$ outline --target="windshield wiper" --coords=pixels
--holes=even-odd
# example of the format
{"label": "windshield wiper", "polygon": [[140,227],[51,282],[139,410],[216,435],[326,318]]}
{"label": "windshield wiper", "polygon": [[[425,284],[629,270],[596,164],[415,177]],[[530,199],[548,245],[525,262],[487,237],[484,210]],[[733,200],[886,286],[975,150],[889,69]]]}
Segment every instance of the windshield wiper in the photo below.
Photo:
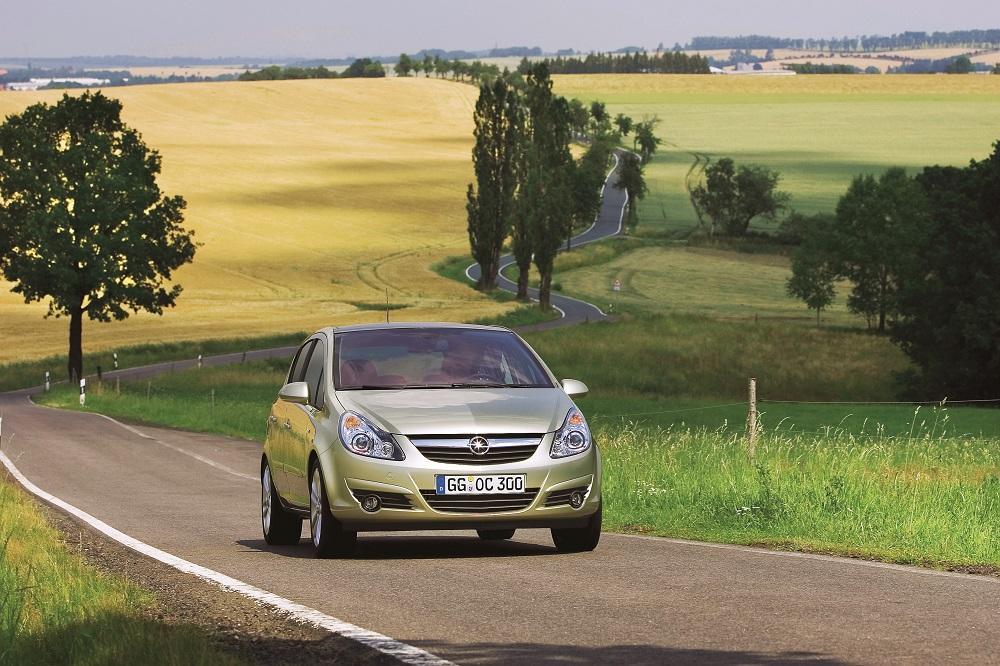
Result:
{"label": "windshield wiper", "polygon": [[409,388],[408,386],[402,385],[388,385],[366,384],[360,385],[342,386],[340,390],[381,390],[398,389]]}

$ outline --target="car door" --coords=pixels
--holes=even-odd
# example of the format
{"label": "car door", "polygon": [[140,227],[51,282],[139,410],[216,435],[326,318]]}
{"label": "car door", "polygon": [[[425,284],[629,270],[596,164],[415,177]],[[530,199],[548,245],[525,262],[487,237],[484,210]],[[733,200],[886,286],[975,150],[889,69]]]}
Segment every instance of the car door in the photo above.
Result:
{"label": "car door", "polygon": [[324,417],[326,413],[325,401],[326,359],[326,342],[321,338],[317,338],[304,365],[303,381],[309,384],[309,404],[304,405],[296,404],[290,405],[289,456],[286,469],[289,483],[289,499],[297,503],[308,504],[308,461],[313,445],[318,420]]}
{"label": "car door", "polygon": [[[300,407],[279,398],[273,403],[268,420],[268,427],[269,459],[273,481],[280,494],[287,500],[296,501],[291,497],[292,486],[288,471],[292,453],[292,419]],[[309,355],[315,343],[315,339],[310,339],[301,346],[295,355],[285,383],[300,381],[304,374]]]}

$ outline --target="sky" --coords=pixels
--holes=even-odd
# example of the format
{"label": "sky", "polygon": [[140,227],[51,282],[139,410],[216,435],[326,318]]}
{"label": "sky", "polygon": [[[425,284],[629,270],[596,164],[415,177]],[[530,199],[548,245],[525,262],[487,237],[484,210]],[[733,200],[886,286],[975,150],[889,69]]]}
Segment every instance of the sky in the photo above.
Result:
{"label": "sky", "polygon": [[496,46],[541,46],[546,52],[568,47],[583,51],[613,49],[632,45],[654,49],[661,41],[668,47],[697,35],[763,34],[792,37],[818,37],[979,28],[1000,28],[1000,0],[837,0],[799,0],[795,2],[766,0],[381,0],[377,2],[325,0],[289,0],[279,3],[251,0],[4,0],[0,6],[0,56],[25,57],[123,54],[160,57],[271,56],[337,57],[414,52],[424,48],[480,50]]}

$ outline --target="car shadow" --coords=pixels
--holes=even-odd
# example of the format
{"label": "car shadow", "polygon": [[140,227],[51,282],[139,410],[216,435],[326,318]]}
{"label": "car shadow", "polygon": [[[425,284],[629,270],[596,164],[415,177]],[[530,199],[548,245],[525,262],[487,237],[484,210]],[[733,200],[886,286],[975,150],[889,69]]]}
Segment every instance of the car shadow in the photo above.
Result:
{"label": "car shadow", "polygon": [[[351,555],[343,559],[378,560],[411,559],[426,559],[510,557],[520,557],[554,555],[558,553],[556,547],[514,540],[496,541],[484,541],[476,536],[454,535],[413,536],[401,535],[361,534],[358,538],[357,547]],[[295,558],[312,558],[311,547],[306,539],[293,546],[270,546],[262,539],[239,539],[235,543],[248,549]]]}
{"label": "car shadow", "polygon": [[831,656],[809,651],[781,651],[775,652],[677,647],[665,645],[633,644],[601,645],[571,645],[528,643],[478,643],[474,642],[462,643],[427,640],[409,640],[408,643],[461,664],[520,664],[564,666],[568,664],[628,664],[634,666],[673,664],[706,664],[720,666],[786,665],[838,666],[849,663]]}

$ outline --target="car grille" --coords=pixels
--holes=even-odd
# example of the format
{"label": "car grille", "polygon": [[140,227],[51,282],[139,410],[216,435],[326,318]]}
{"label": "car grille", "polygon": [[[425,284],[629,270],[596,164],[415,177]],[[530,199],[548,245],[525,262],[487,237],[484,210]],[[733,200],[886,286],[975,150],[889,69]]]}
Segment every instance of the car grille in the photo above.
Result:
{"label": "car grille", "polygon": [[366,497],[374,495],[380,498],[382,508],[387,509],[413,509],[412,504],[408,497],[404,494],[388,492],[353,489],[351,491],[355,498],[360,502]]}
{"label": "car grille", "polygon": [[578,487],[555,491],[549,493],[545,501],[544,506],[551,507],[570,504],[570,497],[572,493],[578,491],[587,494],[588,486]]}
{"label": "car grille", "polygon": [[437,511],[452,513],[490,513],[520,511],[530,506],[538,492],[539,488],[528,488],[525,493],[480,495],[437,495],[434,490],[421,490],[421,494],[430,507]]}
{"label": "car grille", "polygon": [[489,443],[489,450],[484,454],[476,454],[469,447],[471,436],[419,436],[409,438],[424,457],[434,462],[465,465],[494,465],[521,462],[531,457],[540,445],[543,435],[498,435],[484,436]]}

